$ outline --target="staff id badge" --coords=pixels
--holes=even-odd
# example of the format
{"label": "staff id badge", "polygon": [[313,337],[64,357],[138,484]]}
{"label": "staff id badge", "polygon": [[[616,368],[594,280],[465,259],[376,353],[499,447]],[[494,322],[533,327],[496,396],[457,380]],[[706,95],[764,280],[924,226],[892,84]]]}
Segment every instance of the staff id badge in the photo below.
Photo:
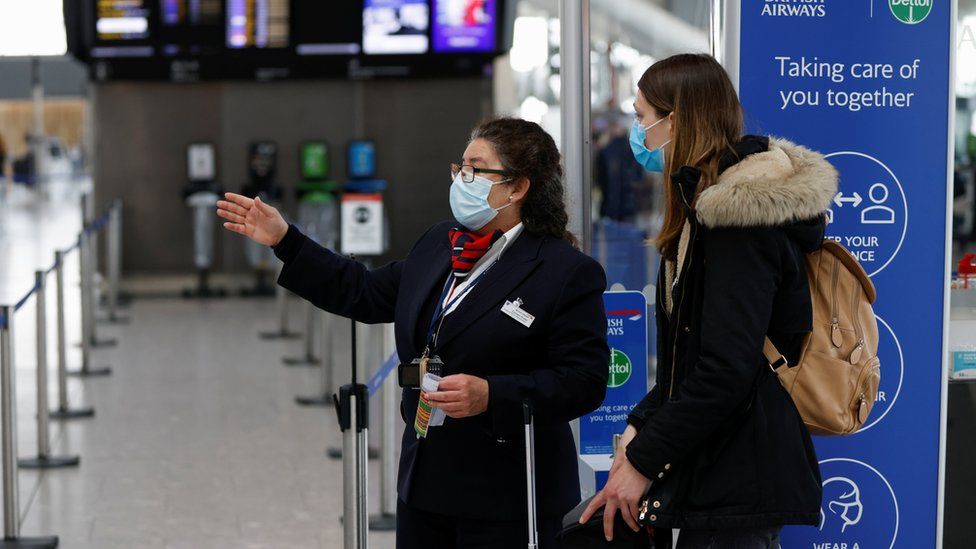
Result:
{"label": "staff id badge", "polygon": [[502,306],[501,311],[508,316],[514,319],[527,328],[534,322],[535,316],[521,308],[522,301],[519,297],[515,302],[508,301]]}

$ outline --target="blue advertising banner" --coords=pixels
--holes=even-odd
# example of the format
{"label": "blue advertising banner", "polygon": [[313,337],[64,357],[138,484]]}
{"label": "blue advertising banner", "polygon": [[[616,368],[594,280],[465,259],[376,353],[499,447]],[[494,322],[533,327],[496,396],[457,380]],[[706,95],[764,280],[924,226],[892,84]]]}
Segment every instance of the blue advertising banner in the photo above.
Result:
{"label": "blue advertising banner", "polygon": [[607,317],[607,332],[611,355],[606,397],[601,407],[579,420],[580,455],[597,473],[597,490],[606,482],[605,472],[609,470],[614,435],[623,433],[626,427],[626,418],[633,407],[647,394],[648,338],[648,319],[647,302],[643,293],[636,291],[611,291],[604,293],[604,301]]}
{"label": "blue advertising banner", "polygon": [[949,125],[952,93],[950,68],[954,12],[951,0],[742,0],[739,6],[739,86],[749,132],[781,136],[824,153],[840,173],[840,189],[828,213],[828,236],[844,244],[859,259],[877,286],[882,380],[877,403],[862,431],[849,437],[817,438],[816,446],[823,476],[824,495],[819,526],[786,529],[782,547],[814,549],[933,548],[941,537],[940,473],[942,462],[946,262]]}

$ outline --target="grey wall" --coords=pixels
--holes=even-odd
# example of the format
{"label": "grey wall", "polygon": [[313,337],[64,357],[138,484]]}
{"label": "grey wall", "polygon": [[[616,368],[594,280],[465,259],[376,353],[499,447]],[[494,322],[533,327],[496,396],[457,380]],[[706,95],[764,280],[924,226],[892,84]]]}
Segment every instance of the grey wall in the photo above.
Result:
{"label": "grey wall", "polygon": [[[103,204],[117,196],[125,198],[124,272],[180,273],[193,271],[191,212],[183,205],[181,191],[185,182],[185,147],[191,141],[210,141],[217,144],[219,181],[226,190],[239,190],[246,180],[245,151],[250,140],[269,139],[279,143],[278,181],[286,190],[285,212],[296,212],[293,190],[298,180],[298,145],[306,139],[325,139],[331,145],[333,177],[341,181],[345,173],[345,144],[359,131],[377,143],[379,176],[391,183],[385,198],[391,224],[391,253],[380,260],[403,257],[426,226],[450,216],[448,201],[449,163],[461,157],[471,126],[492,113],[490,81],[485,79],[345,82],[337,81],[270,83],[235,82],[182,85],[163,83],[94,83],[92,95],[95,139],[93,167],[97,202]],[[242,238],[219,229],[215,271],[244,272]]]}
{"label": "grey wall", "polygon": [[[59,57],[40,57],[41,79],[47,96],[85,96],[87,83],[87,74],[85,66],[67,56]],[[25,57],[0,57],[0,99],[29,99],[31,95],[31,58]]]}

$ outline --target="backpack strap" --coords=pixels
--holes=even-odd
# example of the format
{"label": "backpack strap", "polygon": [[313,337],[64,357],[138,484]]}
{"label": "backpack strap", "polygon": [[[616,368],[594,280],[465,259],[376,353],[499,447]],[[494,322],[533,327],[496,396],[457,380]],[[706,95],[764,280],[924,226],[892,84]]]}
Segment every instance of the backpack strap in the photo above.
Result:
{"label": "backpack strap", "polygon": [[783,366],[789,366],[788,361],[782,353],[780,353],[770,339],[767,336],[764,341],[764,346],[763,353],[770,367],[774,372],[779,368]]}

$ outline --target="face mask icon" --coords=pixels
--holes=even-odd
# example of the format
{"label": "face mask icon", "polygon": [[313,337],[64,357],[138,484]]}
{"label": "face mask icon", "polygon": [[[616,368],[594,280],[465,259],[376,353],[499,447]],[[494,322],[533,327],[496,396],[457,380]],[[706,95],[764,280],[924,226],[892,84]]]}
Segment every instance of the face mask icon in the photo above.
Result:
{"label": "face mask icon", "polygon": [[823,497],[824,505],[821,509],[821,520],[819,528],[822,532],[829,521],[840,521],[840,532],[844,533],[848,527],[859,523],[863,515],[863,504],[860,497],[860,489],[852,480],[842,477],[833,477],[823,482],[824,493]]}

